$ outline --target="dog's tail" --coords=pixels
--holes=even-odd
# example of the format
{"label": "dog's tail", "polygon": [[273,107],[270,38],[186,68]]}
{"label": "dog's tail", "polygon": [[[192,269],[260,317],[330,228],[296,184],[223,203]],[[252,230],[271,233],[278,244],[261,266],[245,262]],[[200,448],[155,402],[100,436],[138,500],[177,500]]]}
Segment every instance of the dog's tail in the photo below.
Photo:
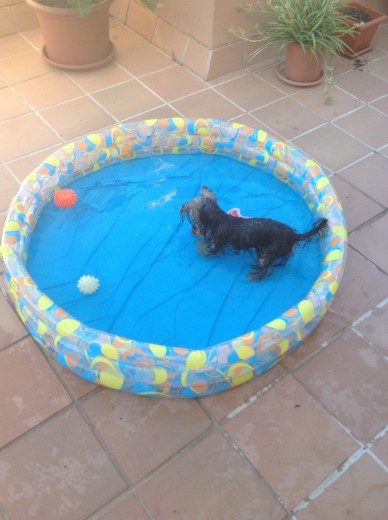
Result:
{"label": "dog's tail", "polygon": [[308,240],[317,234],[318,234],[319,237],[325,236],[324,235],[328,230],[329,226],[328,225],[328,220],[325,218],[320,218],[314,225],[311,230],[305,233],[297,234],[298,239],[297,237],[298,242]]}

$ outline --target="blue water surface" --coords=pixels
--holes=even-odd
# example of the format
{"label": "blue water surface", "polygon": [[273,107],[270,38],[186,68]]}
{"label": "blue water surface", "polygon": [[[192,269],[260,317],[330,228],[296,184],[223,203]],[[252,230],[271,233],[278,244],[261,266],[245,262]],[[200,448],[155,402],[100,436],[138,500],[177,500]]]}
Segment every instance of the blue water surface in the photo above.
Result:
{"label": "blue water surface", "polygon": [[[301,197],[271,175],[229,158],[199,154],[184,155],[165,155],[117,163],[67,185],[77,191],[78,203],[71,208],[59,208],[51,201],[43,210],[30,240],[27,268],[40,289],[73,316],[89,326],[140,341],[194,348],[203,348],[241,335],[259,327],[273,319],[305,297],[320,272],[321,252],[319,242],[311,242],[298,248],[285,266],[275,268],[272,274],[259,283],[252,283],[247,278],[253,259],[250,254],[223,254],[206,259],[197,252],[196,243],[202,238],[193,236],[189,222],[180,225],[180,205],[199,194],[202,185],[208,185],[217,195],[220,206],[226,211],[234,207],[240,208],[242,215],[264,217],[280,220],[303,232],[311,228],[313,217]],[[84,275],[92,275],[100,279],[100,288],[94,295],[82,295],[77,288],[77,280]]]}

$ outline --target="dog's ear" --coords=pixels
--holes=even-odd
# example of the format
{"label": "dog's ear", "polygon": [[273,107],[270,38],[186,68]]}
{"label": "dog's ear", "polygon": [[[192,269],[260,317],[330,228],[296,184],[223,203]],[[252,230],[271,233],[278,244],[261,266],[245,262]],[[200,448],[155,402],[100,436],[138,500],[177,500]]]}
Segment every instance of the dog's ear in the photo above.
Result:
{"label": "dog's ear", "polygon": [[214,192],[209,188],[205,186],[203,186],[201,190],[201,196],[205,198],[208,198],[212,200],[217,201],[217,198]]}

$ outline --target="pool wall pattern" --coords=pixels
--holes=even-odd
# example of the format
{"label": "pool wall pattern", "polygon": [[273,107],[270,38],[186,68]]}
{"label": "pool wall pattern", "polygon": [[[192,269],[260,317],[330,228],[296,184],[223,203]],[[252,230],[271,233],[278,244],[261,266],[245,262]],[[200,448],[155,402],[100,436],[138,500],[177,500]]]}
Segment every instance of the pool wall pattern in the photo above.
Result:
{"label": "pool wall pattern", "polygon": [[[328,309],[338,288],[343,272],[346,254],[347,234],[341,205],[328,179],[317,164],[292,147],[268,135],[265,131],[247,127],[241,124],[210,119],[169,118],[150,120],[114,126],[101,133],[91,135],[64,146],[48,158],[26,178],[12,202],[3,231],[1,251],[8,296],[18,315],[38,344],[63,365],[85,379],[110,388],[143,395],[178,397],[194,397],[222,391],[241,384],[266,371],[299,345],[313,331]],[[272,173],[279,180],[299,192],[314,215],[328,218],[331,231],[322,239],[323,255],[320,275],[304,299],[265,326],[236,338],[201,350],[193,350],[177,346],[146,343],[113,335],[88,327],[68,314],[39,289],[26,270],[28,239],[34,228],[44,205],[52,199],[56,190],[81,176],[86,175],[115,162],[168,153],[173,154],[192,153],[221,154]]]}

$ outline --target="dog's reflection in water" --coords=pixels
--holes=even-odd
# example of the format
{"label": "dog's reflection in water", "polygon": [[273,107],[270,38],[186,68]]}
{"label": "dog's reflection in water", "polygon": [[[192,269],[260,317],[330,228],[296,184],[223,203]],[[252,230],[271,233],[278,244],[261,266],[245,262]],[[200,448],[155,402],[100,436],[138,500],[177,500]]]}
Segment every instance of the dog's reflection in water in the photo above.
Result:
{"label": "dog's reflection in water", "polygon": [[298,244],[309,240],[316,236],[321,237],[328,231],[328,220],[324,218],[319,219],[310,230],[304,233],[299,233],[289,226],[281,222],[266,218],[245,218],[228,214],[219,207],[215,193],[209,187],[203,186],[201,190],[201,195],[182,205],[180,210],[181,222],[187,217],[192,226],[193,233],[203,235],[204,241],[197,244],[199,252],[205,256],[212,256],[229,248],[236,252],[247,251],[254,253],[256,258],[252,271],[249,275],[250,280],[259,281],[269,274],[273,266],[284,265]]}

